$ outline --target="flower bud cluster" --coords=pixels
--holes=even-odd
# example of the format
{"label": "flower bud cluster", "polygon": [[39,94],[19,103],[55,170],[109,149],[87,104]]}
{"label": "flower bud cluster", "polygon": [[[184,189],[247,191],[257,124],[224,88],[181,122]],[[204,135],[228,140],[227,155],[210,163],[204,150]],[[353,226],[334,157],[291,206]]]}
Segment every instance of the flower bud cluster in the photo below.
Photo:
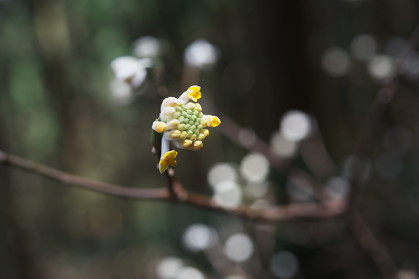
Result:
{"label": "flower bud cluster", "polygon": [[[219,118],[215,116],[203,114],[201,105],[197,102],[201,97],[200,86],[192,86],[178,98],[170,97],[163,100],[159,118],[153,122],[152,129],[159,133],[163,133],[163,140],[167,140],[173,143],[174,146],[178,148],[197,151],[203,147],[203,141],[209,134],[209,130],[205,127],[217,127],[221,122]],[[160,171],[166,170],[168,166],[162,165],[165,161],[169,161],[176,164],[175,158],[178,154],[171,153],[172,159],[170,160],[162,160],[168,150],[162,150],[162,159],[160,163]]]}

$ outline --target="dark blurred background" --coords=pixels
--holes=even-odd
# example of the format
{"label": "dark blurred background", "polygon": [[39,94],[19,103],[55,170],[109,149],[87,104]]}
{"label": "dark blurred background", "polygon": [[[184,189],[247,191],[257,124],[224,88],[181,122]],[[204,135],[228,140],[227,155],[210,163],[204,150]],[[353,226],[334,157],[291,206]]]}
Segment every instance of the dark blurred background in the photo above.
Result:
{"label": "dark blurred background", "polygon": [[[1,0],[0,5],[0,149],[72,173],[129,187],[165,187],[165,180],[156,169],[157,158],[151,152],[150,129],[159,112],[161,100],[168,96],[178,96],[195,82],[202,87],[204,111],[220,111],[244,128],[233,143],[219,128],[212,130],[203,150],[198,152],[180,151],[177,174],[187,189],[215,197],[232,208],[242,203],[254,206],[309,202],[312,189],[296,178],[285,175],[269,165],[266,157],[247,148],[257,135],[270,145],[273,153],[316,177],[338,199],[345,199],[349,189],[347,170],[363,125],[378,92],[386,96],[386,82],[396,75],[402,75],[402,81],[385,117],[379,120],[383,128],[373,144],[365,175],[368,179],[360,193],[358,207],[380,242],[389,252],[399,269],[398,279],[417,278],[416,271],[419,267],[419,143],[418,104],[419,54],[414,50],[406,56],[401,70],[396,60],[405,48],[419,18],[419,2],[414,0],[290,0],[286,1],[158,0]],[[127,200],[68,186],[10,167],[0,165],[0,278],[141,278],[182,279],[220,278],[237,279],[260,278],[383,278],[341,218],[307,219],[303,218],[270,224],[261,224],[180,204]],[[112,70],[111,61],[126,55],[145,67],[136,67],[137,83],[118,77],[124,65]],[[317,153],[323,143],[333,165]]]}

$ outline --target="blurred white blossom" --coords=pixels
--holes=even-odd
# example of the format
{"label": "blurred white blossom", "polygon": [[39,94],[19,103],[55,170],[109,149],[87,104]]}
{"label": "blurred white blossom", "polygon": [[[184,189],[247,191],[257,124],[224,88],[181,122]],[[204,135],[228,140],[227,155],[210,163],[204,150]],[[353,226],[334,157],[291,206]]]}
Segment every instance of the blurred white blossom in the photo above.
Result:
{"label": "blurred white blossom", "polygon": [[194,42],[187,47],[185,51],[185,57],[186,63],[192,66],[200,68],[204,68],[209,67],[217,62],[218,56],[218,49],[213,45],[205,40],[201,39]]}
{"label": "blurred white blossom", "polygon": [[141,37],[134,42],[134,54],[139,57],[144,58],[154,58],[160,55],[162,51],[162,46],[160,42],[157,38],[150,36],[143,36],[145,37]]}
{"label": "blurred white blossom", "polygon": [[134,88],[140,87],[146,78],[147,72],[147,68],[152,66],[153,63],[151,59],[147,58],[140,59],[130,56],[123,56],[117,58],[111,62],[111,67],[115,75],[116,79],[123,81]]}
{"label": "blurred white blossom", "polygon": [[125,82],[121,80],[117,79],[113,79],[110,84],[110,90],[111,96],[113,100],[116,104],[123,105],[130,103],[133,97],[132,90],[131,86],[129,85]]}

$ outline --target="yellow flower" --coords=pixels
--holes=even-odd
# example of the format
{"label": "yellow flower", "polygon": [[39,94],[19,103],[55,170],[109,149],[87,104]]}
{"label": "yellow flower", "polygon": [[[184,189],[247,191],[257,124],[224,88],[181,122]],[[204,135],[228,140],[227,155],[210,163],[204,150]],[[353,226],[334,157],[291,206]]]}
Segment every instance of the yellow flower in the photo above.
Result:
{"label": "yellow flower", "polygon": [[162,103],[159,118],[153,122],[152,129],[158,133],[163,133],[162,141],[161,158],[159,165],[160,172],[164,172],[169,166],[176,166],[176,160],[177,152],[173,150],[170,151],[170,141],[176,147],[182,149],[195,150],[200,150],[203,146],[203,140],[209,136],[209,131],[206,127],[218,127],[221,123],[219,118],[215,116],[203,114],[201,105],[197,101],[202,97],[201,88],[195,85],[188,88],[179,98],[171,97],[164,99]]}
{"label": "yellow flower", "polygon": [[176,166],[177,162],[175,159],[177,157],[178,153],[177,151],[173,150],[170,151],[165,153],[160,160],[159,165],[159,170],[162,174],[169,166]]}
{"label": "yellow flower", "polygon": [[188,96],[195,102],[200,99],[202,95],[200,89],[202,89],[198,86],[191,86],[188,90]]}

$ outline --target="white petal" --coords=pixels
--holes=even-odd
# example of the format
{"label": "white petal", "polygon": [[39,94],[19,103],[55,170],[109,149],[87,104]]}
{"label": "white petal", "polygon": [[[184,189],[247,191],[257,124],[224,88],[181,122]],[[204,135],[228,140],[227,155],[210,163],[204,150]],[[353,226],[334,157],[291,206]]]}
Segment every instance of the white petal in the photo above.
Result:
{"label": "white petal", "polygon": [[166,107],[171,107],[175,106],[179,104],[179,100],[177,98],[173,97],[169,97],[164,99],[161,106],[161,110],[162,110]]}
{"label": "white petal", "polygon": [[218,57],[218,51],[216,47],[207,41],[201,39],[196,41],[189,45],[185,51],[185,59],[188,64],[199,68],[203,68],[208,67],[212,65],[217,61]]}
{"label": "white petal", "polygon": [[161,150],[161,158],[160,158],[161,160],[168,151],[169,153],[170,147],[170,141],[164,136],[162,137]]}
{"label": "white petal", "polygon": [[171,120],[173,115],[174,114],[176,110],[172,107],[168,106],[162,109],[160,114],[160,118],[162,121],[167,122]]}
{"label": "white petal", "polygon": [[209,125],[211,121],[211,117],[213,116],[209,115],[203,115],[201,122],[201,125],[204,127],[210,126]]}
{"label": "white petal", "polygon": [[145,36],[138,39],[134,42],[134,53],[139,57],[154,57],[158,56],[161,52],[161,48],[162,48],[161,44],[159,40],[153,37],[149,36]]}
{"label": "white petal", "polygon": [[138,59],[139,64],[143,67],[145,68],[149,68],[153,66],[154,66],[154,60],[150,58],[141,58],[143,59]]}
{"label": "white petal", "polygon": [[140,64],[137,58],[129,56],[124,56],[116,59],[111,62],[111,67],[117,79],[126,80],[131,78],[135,76],[135,75],[139,70],[140,69],[144,70],[143,66]]}
{"label": "white petal", "polygon": [[141,69],[137,69],[139,70],[135,73],[130,82],[131,83],[133,87],[137,88],[140,87],[145,80],[146,79],[147,71],[143,68]]}
{"label": "white petal", "polygon": [[185,92],[184,91],[178,99],[182,104],[184,104],[188,103],[191,99],[189,95],[189,93],[190,92],[186,91]]}

